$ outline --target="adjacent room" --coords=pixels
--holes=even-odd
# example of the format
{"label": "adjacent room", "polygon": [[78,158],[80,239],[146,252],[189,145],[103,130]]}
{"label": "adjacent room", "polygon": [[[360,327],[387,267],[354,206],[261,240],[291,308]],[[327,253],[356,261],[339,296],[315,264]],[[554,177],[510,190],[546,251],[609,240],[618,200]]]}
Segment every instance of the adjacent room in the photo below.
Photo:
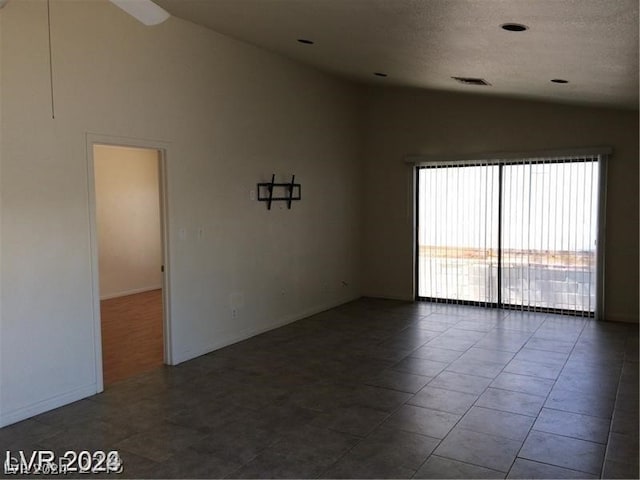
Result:
{"label": "adjacent room", "polygon": [[160,152],[154,149],[132,148],[95,144],[93,148],[93,169],[94,177],[92,197],[95,203],[95,228],[93,232],[96,242],[100,305],[100,316],[103,358],[102,363],[104,386],[162,366],[164,362],[163,266],[161,209]]}
{"label": "adjacent room", "polygon": [[635,478],[639,477],[639,239],[638,2],[634,0],[320,0],[0,0],[0,447],[5,475],[38,473],[133,478]]}

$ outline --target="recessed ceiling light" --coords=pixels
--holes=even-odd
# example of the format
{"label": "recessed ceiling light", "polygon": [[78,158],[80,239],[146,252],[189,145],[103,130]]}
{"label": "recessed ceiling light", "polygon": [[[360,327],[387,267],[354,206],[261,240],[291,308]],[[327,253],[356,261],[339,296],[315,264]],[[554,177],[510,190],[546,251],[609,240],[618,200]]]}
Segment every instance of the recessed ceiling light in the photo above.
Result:
{"label": "recessed ceiling light", "polygon": [[373,75],[380,77],[387,77],[388,75],[386,73],[378,72],[374,72]]}
{"label": "recessed ceiling light", "polygon": [[298,39],[297,41],[300,43],[310,45],[314,44],[314,41],[306,39]]}
{"label": "recessed ceiling light", "polygon": [[501,28],[508,31],[513,32],[521,32],[529,29],[526,25],[514,23],[506,23],[502,25],[501,24]]}
{"label": "recessed ceiling light", "polygon": [[564,79],[552,79],[551,82],[561,84],[565,84],[569,83],[569,81]]}

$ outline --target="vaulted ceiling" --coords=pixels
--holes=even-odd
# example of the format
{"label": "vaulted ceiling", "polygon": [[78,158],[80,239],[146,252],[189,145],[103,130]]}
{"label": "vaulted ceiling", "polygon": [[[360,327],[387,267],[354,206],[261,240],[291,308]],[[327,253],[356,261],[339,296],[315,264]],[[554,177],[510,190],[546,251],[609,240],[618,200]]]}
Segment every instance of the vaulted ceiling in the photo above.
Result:
{"label": "vaulted ceiling", "polygon": [[[561,102],[638,109],[638,0],[154,0],[176,16],[326,71],[354,80],[368,83],[519,97]],[[489,86],[464,85],[451,77],[470,77],[485,79]],[[525,31],[515,32],[501,28],[506,22],[527,26]],[[554,78],[569,83],[553,83]],[[314,43],[301,43],[301,38]]]}

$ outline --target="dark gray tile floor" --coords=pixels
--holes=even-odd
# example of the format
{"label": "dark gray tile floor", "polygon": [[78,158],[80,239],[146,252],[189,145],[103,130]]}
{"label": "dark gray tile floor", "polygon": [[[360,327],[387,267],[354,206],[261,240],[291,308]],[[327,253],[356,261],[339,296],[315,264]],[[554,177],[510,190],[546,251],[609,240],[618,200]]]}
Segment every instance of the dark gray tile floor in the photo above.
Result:
{"label": "dark gray tile floor", "polygon": [[0,450],[118,450],[124,462],[124,478],[638,478],[638,327],[568,317],[437,304],[362,299],[269,332],[174,367],[167,367],[114,385],[101,394],[0,430]]}

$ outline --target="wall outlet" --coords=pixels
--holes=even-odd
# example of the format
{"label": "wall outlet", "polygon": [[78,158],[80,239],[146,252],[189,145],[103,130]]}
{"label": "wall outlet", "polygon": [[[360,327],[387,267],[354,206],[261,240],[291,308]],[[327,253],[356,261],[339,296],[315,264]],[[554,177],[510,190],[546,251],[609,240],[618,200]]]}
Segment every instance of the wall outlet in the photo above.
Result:
{"label": "wall outlet", "polygon": [[237,319],[238,317],[238,310],[234,308],[234,309],[231,310],[231,318],[233,319]]}

